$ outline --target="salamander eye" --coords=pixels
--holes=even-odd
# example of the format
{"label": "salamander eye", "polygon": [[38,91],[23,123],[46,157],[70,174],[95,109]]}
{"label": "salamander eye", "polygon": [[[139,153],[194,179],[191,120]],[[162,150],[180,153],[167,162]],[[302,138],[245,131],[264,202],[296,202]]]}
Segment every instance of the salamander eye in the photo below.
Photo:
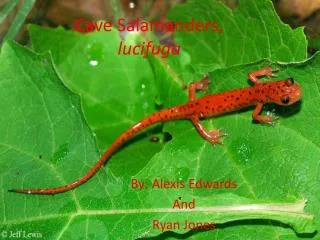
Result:
{"label": "salamander eye", "polygon": [[290,86],[294,84],[294,79],[291,77],[290,76],[287,80],[287,86]]}
{"label": "salamander eye", "polygon": [[285,96],[281,98],[281,102],[284,104],[288,104],[290,100],[288,96]]}

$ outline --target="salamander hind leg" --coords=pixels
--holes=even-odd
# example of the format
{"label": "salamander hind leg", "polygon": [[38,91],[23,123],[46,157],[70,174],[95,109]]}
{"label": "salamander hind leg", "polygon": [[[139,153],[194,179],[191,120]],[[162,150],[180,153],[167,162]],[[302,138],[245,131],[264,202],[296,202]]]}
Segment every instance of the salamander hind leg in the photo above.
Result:
{"label": "salamander hind leg", "polygon": [[195,82],[190,83],[189,88],[189,101],[193,101],[196,100],[196,91],[199,90],[204,91],[208,90],[208,87],[211,82],[208,76],[205,76],[202,80]]}
{"label": "salamander hind leg", "polygon": [[224,133],[219,129],[212,130],[210,131],[206,130],[204,126],[200,123],[200,121],[197,117],[193,117],[191,120],[194,125],[201,136],[211,143],[214,144],[219,143],[217,144],[222,144],[221,139],[222,137],[228,135]]}
{"label": "salamander hind leg", "polygon": [[262,76],[271,77],[276,77],[276,76],[273,72],[279,71],[279,69],[273,69],[269,66],[266,67],[261,69],[250,73],[248,74],[248,78],[254,85],[256,84],[260,84],[261,82],[258,77],[264,77]]}

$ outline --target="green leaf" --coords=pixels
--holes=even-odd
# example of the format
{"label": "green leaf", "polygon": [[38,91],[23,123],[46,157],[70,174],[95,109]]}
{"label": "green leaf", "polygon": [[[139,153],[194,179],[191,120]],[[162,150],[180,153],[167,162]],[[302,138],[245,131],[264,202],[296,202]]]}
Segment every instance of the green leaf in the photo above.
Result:
{"label": "green leaf", "polygon": [[[9,193],[8,189],[13,188],[54,186],[64,184],[76,179],[95,162],[99,155],[93,137],[82,116],[78,97],[68,91],[61,83],[52,66],[50,57],[46,55],[38,55],[14,44],[4,43],[0,57],[1,66],[0,71],[0,99],[1,116],[0,121],[0,146],[1,190],[0,201],[4,204],[0,206],[2,229],[6,228],[14,232],[20,229],[20,225],[24,231],[39,232],[44,234],[43,238],[56,235],[68,221],[69,215],[88,201],[86,192],[91,189],[101,193],[105,191],[103,184],[106,180],[105,174],[100,172],[94,181],[82,190],[52,197],[46,196],[39,198]],[[34,223],[38,223],[35,228]]]}
{"label": "green leaf", "polygon": [[[82,116],[78,97],[67,90],[55,73],[49,54],[38,55],[12,43],[4,43],[0,57],[1,66],[0,71],[0,100],[1,113],[0,124],[0,158],[1,176],[0,213],[0,233],[2,237],[25,236],[32,236],[45,239],[70,239],[70,233],[78,238],[86,235],[89,239],[117,236],[118,232],[113,230],[115,221],[121,223],[122,216],[131,216],[129,209],[135,209],[140,214],[141,204],[137,194],[130,190],[128,177],[124,177],[131,171],[124,173],[125,165],[118,164],[123,174],[118,178],[110,168],[103,169],[90,181],[76,190],[53,196],[46,196],[24,195],[7,192],[8,189],[16,188],[51,187],[68,183],[75,180],[84,174],[97,160],[99,156],[94,139]],[[132,159],[136,159],[137,153],[132,151],[129,146],[127,150],[131,153]],[[154,149],[145,149],[141,148],[148,160],[148,154]],[[98,233],[96,229],[102,224],[102,228]],[[140,164],[135,165],[129,168],[136,169]],[[139,145],[135,145],[136,152]],[[79,232],[78,227],[84,230]],[[88,230],[88,226],[94,227]]]}
{"label": "green leaf", "polygon": [[[318,165],[318,158],[320,151],[320,135],[316,134],[320,126],[320,93],[319,88],[320,56],[319,54],[305,63],[284,65],[275,63],[272,67],[280,69],[277,79],[292,77],[300,84],[303,90],[302,102],[289,107],[278,107],[271,104],[264,109],[271,111],[275,108],[281,119],[274,127],[257,124],[253,124],[251,118],[251,111],[240,111],[204,121],[204,125],[209,129],[221,128],[230,135],[225,137],[223,146],[212,146],[200,137],[190,122],[184,121],[171,122],[165,125],[165,130],[173,134],[173,140],[158,154],[149,163],[153,170],[149,175],[149,180],[155,177],[166,179],[183,179],[187,182],[189,178],[216,179],[224,181],[230,179],[238,184],[238,189],[219,189],[214,191],[199,189],[193,189],[193,196],[204,197],[218,196],[230,191],[239,196],[252,199],[279,202],[302,198],[308,200],[307,211],[315,215],[317,230],[320,225],[319,197],[320,193],[318,186],[320,181]],[[211,84],[209,93],[217,93],[248,86],[247,74],[271,63],[267,61],[263,61],[254,64],[237,66],[231,68],[216,70],[210,74]],[[294,235],[283,229],[272,229],[271,239],[275,239],[277,235],[287,235],[289,239],[294,239]],[[159,201],[164,205],[169,205],[178,194],[171,192]],[[252,230],[249,226],[238,227],[240,232],[250,235]],[[218,232],[219,238],[227,238],[230,234],[227,230]],[[184,196],[188,193],[188,189],[179,191],[179,196]],[[265,239],[262,230],[259,239]],[[139,173],[146,178],[147,172]],[[172,93],[172,97],[177,95]]]}
{"label": "green leaf", "polygon": [[[300,82],[305,92],[303,104],[299,113],[281,121],[281,125],[271,128],[250,123],[250,113],[246,112],[220,118],[215,121],[233,134],[225,142],[225,146],[213,147],[198,136],[194,129],[189,126],[162,149],[135,177],[149,184],[156,178],[184,181],[188,182],[190,178],[224,181],[229,178],[237,182],[238,188],[232,189],[147,189],[141,191],[130,188],[131,176],[114,177],[109,165],[86,184],[73,191],[53,196],[42,196],[22,195],[5,192],[7,188],[20,187],[28,187],[55,186],[69,182],[79,177],[95,162],[98,157],[94,142],[80,112],[78,99],[60,83],[47,55],[37,55],[13,44],[5,44],[0,55],[0,60],[3,64],[0,71],[1,81],[1,107],[3,115],[0,122],[1,152],[0,159],[2,191],[0,196],[1,206],[1,233],[11,234],[21,230],[28,234],[38,234],[47,239],[59,239],[82,238],[99,239],[106,237],[113,239],[135,239],[139,237],[157,235],[162,231],[152,227],[153,220],[168,221],[200,221],[210,221],[218,223],[247,219],[274,220],[290,225],[298,232],[314,232],[312,215],[304,212],[304,199],[308,200],[307,211],[319,217],[318,187],[319,177],[316,156],[319,152],[319,144],[309,136],[302,136],[303,130],[290,129],[290,123],[306,120],[311,107],[315,116],[320,116],[317,106],[307,106],[315,98],[319,98],[319,92],[313,92],[317,83],[313,77],[320,73],[319,64],[319,56],[304,64],[293,65],[282,71],[283,76],[289,74],[297,79],[310,79]],[[279,235],[293,238],[295,234],[291,229],[280,227],[282,225],[254,227],[245,225],[236,227],[233,233],[242,236],[253,234],[259,238],[264,237],[267,230],[270,240]],[[245,72],[256,66],[248,65],[214,72],[217,77],[216,87],[223,89],[225,83],[218,78],[234,76],[237,81],[231,82],[231,86],[244,85]],[[172,210],[172,202],[180,196],[185,200],[195,199],[197,206],[194,210]],[[217,227],[212,233],[213,236],[228,236],[229,230]],[[252,141],[257,147],[245,150],[238,148]],[[307,145],[311,141],[315,142],[312,147],[305,151]],[[242,159],[246,153],[250,160]],[[119,166],[124,166],[124,162],[118,162]],[[270,151],[265,155],[260,155],[265,151]],[[272,171],[276,166],[279,171]],[[181,229],[176,232],[187,232]],[[263,144],[258,142],[264,138]],[[266,176],[261,182],[261,176]],[[242,131],[235,131],[240,127]]]}
{"label": "green leaf", "polygon": [[[82,100],[82,107],[87,121],[90,127],[94,132],[101,152],[111,145],[115,138],[126,129],[145,116],[157,110],[154,101],[157,91],[154,85],[154,76],[150,65],[147,59],[134,56],[117,55],[117,51],[120,43],[120,37],[116,30],[106,33],[104,32],[81,35],[75,32],[66,31],[60,28],[54,30],[50,29],[44,29],[34,25],[29,27],[34,49],[41,52],[51,51],[58,71],[66,85],[73,91],[79,94]],[[136,141],[131,143],[129,147],[120,153],[115,157],[116,161],[127,162],[128,174],[137,172],[148,160],[143,151],[136,151],[136,149],[148,149],[148,155],[150,157],[161,149],[161,144],[152,144],[147,138],[140,142]],[[139,158],[139,164],[132,168],[130,161],[126,161],[129,157],[132,161]],[[114,170],[116,171],[117,175],[122,175],[122,170],[115,166]],[[133,44],[136,40],[132,38],[125,42]],[[157,128],[154,133],[158,133]]]}
{"label": "green leaf", "polygon": [[224,29],[222,33],[209,31],[197,32],[177,32],[174,39],[190,54],[192,63],[197,72],[204,73],[211,71],[216,68],[255,62],[263,58],[267,58],[273,61],[279,61],[288,62],[304,60],[306,57],[307,42],[302,28],[292,30],[289,26],[282,23],[276,13],[270,0],[242,0],[237,8],[232,10],[220,2],[212,0],[194,0],[174,7],[169,14],[169,19],[173,21],[191,21],[192,17],[195,21],[206,23],[207,21],[212,22],[217,22],[220,29]]}
{"label": "green leaf", "polygon": [[[60,28],[54,30],[50,29],[44,29],[32,24],[29,28],[32,39],[34,49],[39,52],[51,51],[58,70],[67,86],[82,97],[83,108],[87,119],[91,127],[97,135],[99,145],[103,151],[114,139],[114,135],[118,135],[126,128],[130,126],[138,120],[156,110],[153,102],[156,92],[153,82],[153,73],[151,67],[146,59],[129,56],[117,55],[120,39],[119,35],[117,31],[81,35],[75,32],[66,31]],[[128,40],[133,43],[135,40]]]}

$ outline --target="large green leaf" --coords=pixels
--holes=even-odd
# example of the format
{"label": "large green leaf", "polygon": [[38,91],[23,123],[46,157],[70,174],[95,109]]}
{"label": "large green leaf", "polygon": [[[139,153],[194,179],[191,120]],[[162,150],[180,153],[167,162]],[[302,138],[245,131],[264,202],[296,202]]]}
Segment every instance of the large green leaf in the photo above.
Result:
{"label": "large green leaf", "polygon": [[[30,33],[34,50],[41,52],[51,51],[58,71],[66,85],[81,96],[83,110],[89,125],[94,132],[101,152],[105,150],[120,133],[145,116],[156,110],[154,99],[158,98],[164,107],[180,104],[182,98],[187,93],[180,91],[182,86],[193,80],[197,79],[202,76],[197,70],[200,65],[195,61],[196,57],[185,42],[182,43],[182,52],[180,56],[163,59],[159,57],[152,58],[152,69],[147,59],[131,56],[116,55],[121,40],[117,31],[95,33],[82,35],[61,29],[45,29],[35,26],[29,26]],[[269,1],[263,0],[257,11],[261,11],[266,15],[265,19],[261,17],[255,20],[261,24],[254,27],[254,31],[257,36],[264,36],[267,31],[273,32],[274,25],[279,26],[279,30],[269,36],[277,49],[282,40],[282,48],[293,52],[275,51],[272,45],[265,47],[265,41],[262,37],[257,40],[254,47],[252,43],[244,45],[238,53],[246,56],[245,60],[236,55],[231,47],[239,44],[239,40],[234,38],[229,39],[226,33],[220,34],[226,39],[214,48],[222,53],[221,57],[233,56],[234,61],[227,64],[222,62],[218,65],[213,61],[214,67],[219,67],[255,61],[266,57],[279,60],[295,61],[305,58],[306,40],[301,30],[293,31],[281,23],[270,5]],[[242,23],[235,19],[246,14],[256,19],[258,14],[253,11],[246,12],[246,7],[241,7],[233,18],[230,10],[220,3],[212,1],[206,1],[206,3],[195,3],[197,11],[189,11],[193,13],[187,17],[204,21],[203,17],[220,9],[229,12],[229,15],[220,14],[222,22]],[[208,59],[207,54],[212,54],[205,47],[199,48],[192,42],[192,49],[196,47],[196,53],[204,59]],[[172,15],[189,12],[186,6],[193,7],[193,2],[179,6],[173,11]],[[133,154],[128,149],[116,156],[117,161],[124,161]],[[133,150],[138,143],[138,148],[154,148],[147,140],[143,143],[136,142],[131,145]],[[211,42],[218,34],[203,33]],[[256,10],[255,2],[251,0],[247,5],[240,4]],[[139,158],[146,163],[145,158],[140,150],[136,153]],[[162,147],[158,144],[150,154],[150,157]],[[184,39],[194,38],[194,33],[188,32]],[[125,41],[129,43],[137,42],[135,38]],[[188,19],[178,16],[179,21]],[[211,15],[206,20],[214,19]],[[282,39],[293,39],[288,42]],[[184,49],[190,50],[190,55]],[[266,28],[259,26],[266,24]]]}
{"label": "large green leaf", "polygon": [[[120,38],[116,31],[81,35],[75,32],[66,31],[60,28],[54,30],[50,29],[43,29],[36,26],[30,26],[30,32],[32,36],[34,48],[38,51],[43,52],[50,50],[52,53],[54,61],[58,71],[66,85],[73,91],[77,93],[81,96],[83,110],[89,125],[94,132],[96,138],[101,152],[105,150],[114,140],[121,133],[143,117],[155,111],[156,107],[154,101],[156,94],[156,89],[154,85],[154,76],[150,65],[147,59],[134,56],[129,56],[117,55],[117,50],[120,42]],[[148,149],[147,153],[150,158],[153,154],[161,149],[161,144],[153,144],[147,139],[143,139],[142,141],[134,142],[129,147],[116,156],[117,161],[127,162],[128,173],[137,167],[131,168],[131,162],[127,159],[139,159],[139,166],[143,166],[149,158],[145,156],[143,149]],[[134,37],[126,41],[132,44],[136,41]],[[117,173],[122,175],[122,170],[114,166]],[[141,149],[141,151],[136,151],[136,149]],[[137,171],[132,171],[132,175]]]}
{"label": "large green leaf", "polygon": [[[149,182],[156,177],[166,179],[183,179],[186,183],[190,178],[215,179],[225,181],[229,179],[238,182],[238,188],[233,190],[229,189],[208,190],[198,189],[191,191],[194,198],[215,196],[219,199],[223,193],[230,191],[238,196],[269,201],[287,201],[301,197],[308,200],[307,211],[314,214],[318,230],[320,225],[320,213],[319,209],[320,199],[319,185],[320,181],[319,168],[320,136],[317,132],[320,126],[320,113],[319,109],[320,93],[319,88],[320,54],[305,63],[286,65],[276,64],[272,67],[280,69],[278,79],[285,78],[290,76],[300,83],[303,90],[303,98],[301,103],[288,107],[266,106],[267,111],[275,109],[281,118],[273,127],[252,123],[251,116],[251,111],[241,111],[212,119],[203,122],[208,129],[221,128],[230,135],[225,137],[223,146],[212,146],[200,137],[190,122],[184,121],[171,122],[165,125],[165,130],[173,134],[173,140],[158,154],[149,163],[152,172],[141,172],[139,178],[148,176]],[[211,80],[210,93],[221,92],[247,86],[247,73],[265,66],[271,62],[264,61],[253,64],[238,66],[214,71],[210,75]],[[287,229],[275,228],[269,231],[269,238],[264,236],[266,230],[263,228],[254,230],[256,239],[276,239],[277,235],[287,239],[296,239],[295,235]],[[179,193],[168,191],[157,203],[163,205],[170,205],[173,199],[179,196],[186,196],[190,193],[190,189],[181,189]],[[239,240],[253,234],[252,226],[237,226],[238,230],[232,230],[233,234],[237,235]],[[229,228],[221,231],[214,231],[211,236],[215,236],[219,239],[229,238],[230,234]],[[150,200],[153,194],[149,194]],[[203,239],[209,236],[204,235]],[[195,239],[200,239],[198,235]]]}
{"label": "large green leaf", "polygon": [[267,58],[276,61],[289,62],[303,60],[306,58],[306,54],[307,42],[301,27],[293,31],[289,26],[282,23],[273,8],[271,0],[241,0],[238,7],[232,10],[218,1],[212,0],[193,0],[177,6],[170,11],[169,19],[175,21],[190,21],[193,17],[195,21],[206,23],[207,21],[212,22],[217,22],[219,27],[224,30],[222,33],[209,31],[197,32],[177,32],[175,36],[176,41],[181,44],[186,51],[190,53],[193,66],[199,72],[204,73],[216,68],[254,62],[263,58]]}
{"label": "large green leaf", "polygon": [[[120,41],[120,37],[116,31],[81,35],[75,32],[66,31],[60,28],[54,30],[50,29],[42,29],[34,25],[29,27],[32,37],[34,49],[40,52],[51,51],[53,55],[54,62],[66,85],[73,91],[77,93],[81,96],[86,118],[94,131],[97,135],[99,145],[103,151],[113,141],[115,136],[139,119],[155,110],[155,106],[153,103],[156,93],[156,89],[153,83],[153,74],[150,65],[146,59],[134,56],[128,56],[118,55],[117,51]],[[128,41],[134,43],[134,38]]]}
{"label": "large green leaf", "polygon": [[[305,93],[303,104],[298,114],[293,107],[294,116],[287,119],[281,119],[281,124],[274,128],[251,124],[249,112],[217,118],[217,125],[222,125],[233,135],[225,140],[225,146],[214,147],[199,137],[193,128],[186,124],[182,132],[166,145],[160,153],[155,155],[135,178],[150,184],[155,178],[188,182],[190,178],[223,181],[230,179],[237,182],[238,187],[233,189],[196,189],[192,190],[187,187],[179,189],[155,189],[135,190],[130,187],[131,178],[125,175],[116,178],[111,171],[109,165],[86,184],[73,191],[55,196],[42,196],[22,195],[6,192],[7,188],[54,186],[75,180],[94,163],[98,156],[95,146],[89,131],[82,119],[77,98],[62,86],[53,69],[47,56],[38,55],[12,44],[3,47],[0,59],[2,63],[1,73],[1,107],[3,115],[0,125],[1,136],[1,179],[2,183],[1,206],[1,230],[3,234],[13,234],[20,230],[32,234],[38,234],[47,239],[77,239],[85,237],[92,239],[110,238],[115,239],[130,239],[158,234],[162,231],[153,227],[153,220],[168,221],[211,221],[217,223],[225,223],[230,221],[256,219],[276,220],[294,227],[297,232],[314,232],[312,214],[319,216],[319,195],[317,185],[319,181],[317,154],[319,154],[319,145],[317,136],[310,136],[302,129],[291,129],[290,124],[305,121],[312,110],[313,119],[320,117],[317,105],[310,105],[315,98],[319,98],[319,92],[313,91],[319,82],[314,78],[320,73],[318,57],[304,64],[288,67],[283,75],[291,75],[300,81]],[[269,240],[280,235],[292,240],[295,235],[293,231],[280,225],[255,227],[244,225],[251,222],[240,222],[240,226],[232,230],[240,239],[253,233],[259,238],[266,236],[264,231],[268,231]],[[222,89],[226,86],[222,79],[234,76],[236,81],[230,83],[231,88],[245,85],[245,73],[257,66],[249,65],[214,72],[217,89]],[[179,197],[188,201],[195,199],[197,207],[193,210],[172,210],[173,201]],[[224,225],[218,225],[221,229],[214,230],[211,236],[229,236],[229,232]],[[307,210],[310,214],[304,212],[304,199],[308,200]],[[118,166],[125,166],[124,162],[117,162]],[[176,229],[177,233],[186,231],[181,229]],[[276,166],[278,171],[272,170]]]}
{"label": "large green leaf", "polygon": [[[1,225],[0,232],[2,237],[23,236],[27,235],[49,239],[70,239],[69,235],[76,229],[91,225],[93,229],[81,231],[76,230],[79,238],[85,235],[91,239],[100,239],[107,234],[112,238],[116,239],[118,232],[112,232],[115,222],[121,221],[123,214],[131,216],[129,209],[135,209],[138,214],[142,204],[139,200],[139,196],[129,188],[130,176],[130,171],[138,171],[141,164],[130,165],[130,170],[124,172],[123,169],[128,167],[119,162],[118,167],[122,173],[120,177],[116,177],[109,167],[101,171],[84,186],[74,191],[59,195],[51,196],[33,196],[22,195],[6,192],[11,188],[18,188],[47,187],[65,184],[78,178],[86,172],[97,160],[99,156],[93,137],[84,120],[80,109],[79,98],[67,90],[62,84],[55,72],[49,55],[38,55],[14,44],[5,44],[2,49],[0,57],[1,66],[0,71],[1,99],[0,142],[1,192],[0,199]],[[131,154],[132,159],[137,159],[137,149],[142,143],[137,144],[133,152],[130,146],[126,148]],[[154,150],[151,145],[148,149],[140,146],[147,158]],[[101,224],[105,225],[105,229],[97,230]],[[128,231],[121,234],[128,235]],[[132,236],[137,233],[131,232]]]}

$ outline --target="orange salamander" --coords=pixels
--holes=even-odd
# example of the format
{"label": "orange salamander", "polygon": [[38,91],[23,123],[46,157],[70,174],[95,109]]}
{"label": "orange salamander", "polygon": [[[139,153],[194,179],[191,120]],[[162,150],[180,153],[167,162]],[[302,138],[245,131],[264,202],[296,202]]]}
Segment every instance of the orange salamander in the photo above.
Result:
{"label": "orange salamander", "polygon": [[274,103],[278,105],[287,106],[292,104],[300,100],[302,92],[300,85],[291,78],[277,81],[261,82],[258,77],[267,76],[267,77],[276,76],[272,73],[277,70],[266,67],[257,71],[248,74],[248,78],[254,86],[209,95],[196,99],[196,90],[207,90],[209,82],[207,77],[200,81],[189,84],[189,100],[187,103],[158,111],[143,119],[119,136],[105,152],[94,166],[81,178],[71,183],[57,187],[42,189],[12,189],[7,191],[28,194],[34,194],[51,195],[61,193],[75,188],[85,183],[101,168],[114,152],[118,150],[122,145],[138,133],[150,126],[157,123],[181,119],[189,119],[194,125],[200,135],[211,143],[221,143],[220,138],[225,135],[219,129],[211,131],[206,130],[200,122],[201,119],[219,115],[251,106],[255,106],[252,116],[255,121],[265,124],[271,124],[275,118],[271,115],[260,115],[264,104],[270,103]]}

